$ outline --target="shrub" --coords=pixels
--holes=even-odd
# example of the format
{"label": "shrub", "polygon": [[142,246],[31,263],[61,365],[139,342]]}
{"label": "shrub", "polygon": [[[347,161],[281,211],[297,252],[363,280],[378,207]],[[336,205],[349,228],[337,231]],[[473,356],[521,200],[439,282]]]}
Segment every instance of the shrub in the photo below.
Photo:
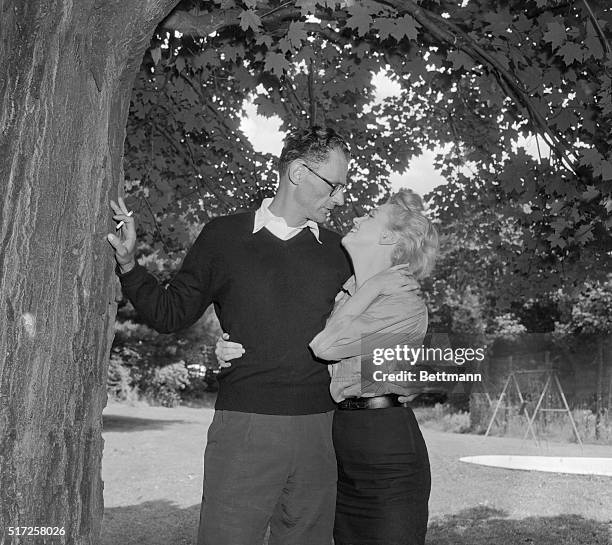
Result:
{"label": "shrub", "polygon": [[159,334],[145,324],[137,322],[138,316],[130,303],[126,302],[119,306],[111,355],[112,364],[109,368],[109,396],[122,401],[129,395],[135,397],[140,395],[146,400],[168,406],[178,405],[182,400],[191,401],[205,397],[205,393],[216,390],[216,378],[215,371],[218,366],[213,351],[213,346],[220,333],[220,327],[212,306],[208,308],[199,321],[187,330],[171,334]]}
{"label": "shrub", "polygon": [[153,404],[160,404],[167,407],[174,407],[179,405],[181,401],[180,391],[184,389],[189,383],[189,375],[184,361],[175,363],[158,368],[150,368],[142,375],[140,380],[144,385],[143,394],[147,400]]}
{"label": "shrub", "polygon": [[489,333],[494,340],[501,339],[508,341],[514,341],[520,338],[527,331],[525,327],[513,313],[507,313],[500,316],[496,316],[493,320],[493,324],[489,327]]}
{"label": "shrub", "polygon": [[437,403],[434,407],[418,407],[414,408],[414,412],[419,424],[425,427],[441,431],[457,433],[468,433],[470,429],[469,413],[462,411],[454,411],[452,407],[446,404]]}
{"label": "shrub", "polygon": [[140,355],[135,351],[125,346],[123,347],[113,347],[110,357],[107,378],[107,393],[110,398],[119,401],[135,401],[138,397],[138,390],[134,383],[132,375],[130,362],[131,363],[140,361]]}
{"label": "shrub", "polygon": [[135,391],[132,387],[131,375],[129,369],[123,365],[120,359],[115,357],[110,358],[107,379],[107,392],[110,397],[117,401],[126,401],[134,398]]}

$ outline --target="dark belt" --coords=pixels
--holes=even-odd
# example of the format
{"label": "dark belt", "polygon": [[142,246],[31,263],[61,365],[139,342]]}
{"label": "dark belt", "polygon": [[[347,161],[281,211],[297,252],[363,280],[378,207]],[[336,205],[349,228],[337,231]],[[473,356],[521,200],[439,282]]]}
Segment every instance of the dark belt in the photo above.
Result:
{"label": "dark belt", "polygon": [[400,403],[396,394],[388,394],[374,397],[356,397],[348,398],[338,403],[337,408],[341,410],[372,409],[395,407],[407,407],[411,405],[408,403]]}

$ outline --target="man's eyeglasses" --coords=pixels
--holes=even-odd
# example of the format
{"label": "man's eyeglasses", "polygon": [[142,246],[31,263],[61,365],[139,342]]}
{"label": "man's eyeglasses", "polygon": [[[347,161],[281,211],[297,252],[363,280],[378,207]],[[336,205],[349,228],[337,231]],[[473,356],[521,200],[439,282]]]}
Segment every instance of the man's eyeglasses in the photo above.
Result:
{"label": "man's eyeglasses", "polygon": [[334,196],[344,189],[344,184],[334,184],[316,172],[303,162],[303,164],[310,172],[314,174],[332,188],[329,196],[332,197]]}

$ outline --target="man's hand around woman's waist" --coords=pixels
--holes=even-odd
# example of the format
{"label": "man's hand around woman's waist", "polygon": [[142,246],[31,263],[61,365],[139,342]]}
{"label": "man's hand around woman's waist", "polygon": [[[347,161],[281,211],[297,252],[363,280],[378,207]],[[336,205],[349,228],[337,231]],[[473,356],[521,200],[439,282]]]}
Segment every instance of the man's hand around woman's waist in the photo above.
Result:
{"label": "man's hand around woman's waist", "polygon": [[219,363],[219,367],[223,368],[231,366],[230,360],[240,358],[245,352],[243,346],[239,343],[229,341],[229,334],[224,332],[218,339],[215,348],[215,354]]}

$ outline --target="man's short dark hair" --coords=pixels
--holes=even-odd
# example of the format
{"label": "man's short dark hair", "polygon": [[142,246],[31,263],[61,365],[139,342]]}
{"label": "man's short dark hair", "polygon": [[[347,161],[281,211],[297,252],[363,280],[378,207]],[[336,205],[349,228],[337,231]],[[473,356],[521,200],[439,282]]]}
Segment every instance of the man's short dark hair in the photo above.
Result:
{"label": "man's short dark hair", "polygon": [[313,126],[307,129],[300,129],[292,132],[287,135],[278,163],[278,167],[279,175],[282,177],[290,163],[297,159],[309,160],[318,163],[323,162],[328,159],[329,154],[332,150],[337,149],[343,153],[348,161],[350,158],[350,152],[347,142],[334,129],[317,126]]}

